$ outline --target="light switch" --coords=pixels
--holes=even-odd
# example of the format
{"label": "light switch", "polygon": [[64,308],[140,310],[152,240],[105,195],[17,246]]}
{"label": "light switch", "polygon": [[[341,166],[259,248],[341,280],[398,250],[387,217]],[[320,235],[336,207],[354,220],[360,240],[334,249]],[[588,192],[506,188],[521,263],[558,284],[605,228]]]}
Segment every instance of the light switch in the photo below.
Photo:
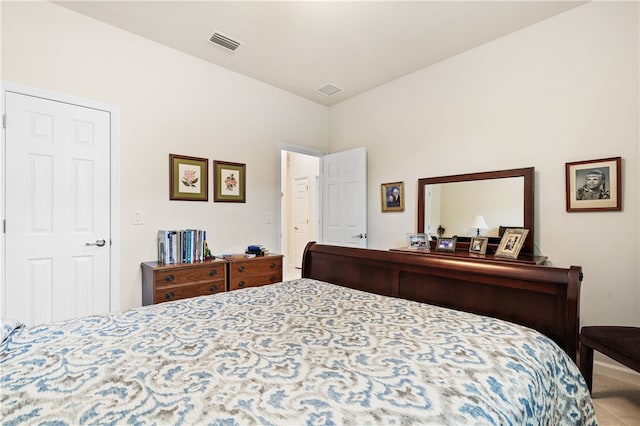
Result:
{"label": "light switch", "polygon": [[142,210],[134,210],[133,213],[133,225],[142,225],[143,223],[143,214]]}

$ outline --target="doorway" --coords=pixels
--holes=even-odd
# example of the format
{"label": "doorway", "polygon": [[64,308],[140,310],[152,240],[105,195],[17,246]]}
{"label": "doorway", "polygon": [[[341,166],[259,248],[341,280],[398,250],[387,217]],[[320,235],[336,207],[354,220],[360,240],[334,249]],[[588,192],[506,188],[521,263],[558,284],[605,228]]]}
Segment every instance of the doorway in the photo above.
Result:
{"label": "doorway", "polygon": [[281,158],[281,222],[280,245],[284,260],[283,271],[285,280],[299,278],[302,264],[302,255],[304,248],[309,241],[320,241],[321,220],[320,215],[320,172],[322,153],[314,153],[293,147],[280,150]]}

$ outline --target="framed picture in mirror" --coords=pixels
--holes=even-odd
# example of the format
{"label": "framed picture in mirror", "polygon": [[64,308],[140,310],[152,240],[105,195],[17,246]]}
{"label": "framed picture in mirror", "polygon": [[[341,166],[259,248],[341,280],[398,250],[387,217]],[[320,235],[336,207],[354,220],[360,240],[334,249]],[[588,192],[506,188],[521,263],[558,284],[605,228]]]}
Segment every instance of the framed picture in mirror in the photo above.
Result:
{"label": "framed picture in mirror", "polygon": [[469,246],[469,252],[482,255],[486,254],[487,249],[489,240],[488,237],[472,237]]}
{"label": "framed picture in mirror", "polygon": [[511,228],[506,230],[505,231],[499,245],[494,256],[516,259],[517,258],[529,231],[523,228]]}
{"label": "framed picture in mirror", "polygon": [[455,252],[456,241],[456,237],[451,237],[453,238],[438,238],[436,244],[436,251],[441,252]]}

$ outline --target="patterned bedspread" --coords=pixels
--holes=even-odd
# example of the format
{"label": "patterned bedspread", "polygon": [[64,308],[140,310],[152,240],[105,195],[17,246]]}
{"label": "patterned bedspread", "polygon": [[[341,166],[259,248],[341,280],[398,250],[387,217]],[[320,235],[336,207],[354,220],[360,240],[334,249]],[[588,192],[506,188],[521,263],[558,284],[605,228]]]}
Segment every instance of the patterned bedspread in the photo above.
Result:
{"label": "patterned bedspread", "polygon": [[369,294],[313,280],[304,279],[139,308],[127,312],[84,318],[30,328],[4,326],[0,371],[2,424],[45,424],[324,425],[409,424],[418,425],[533,425],[596,424],[591,398],[575,364],[551,340],[530,329],[493,319],[408,301]]}

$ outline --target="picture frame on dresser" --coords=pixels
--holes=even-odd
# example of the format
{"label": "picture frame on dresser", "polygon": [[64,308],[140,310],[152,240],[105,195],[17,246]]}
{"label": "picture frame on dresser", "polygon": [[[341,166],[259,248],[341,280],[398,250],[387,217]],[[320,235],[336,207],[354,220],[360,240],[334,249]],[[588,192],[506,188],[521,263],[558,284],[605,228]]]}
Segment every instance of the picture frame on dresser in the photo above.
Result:
{"label": "picture frame on dresser", "polygon": [[213,161],[214,173],[214,202],[229,202],[246,203],[246,165],[242,163],[238,163],[222,161]]}
{"label": "picture frame on dresser", "polygon": [[529,231],[523,228],[510,228],[505,230],[505,231],[494,256],[515,259],[517,259]]}
{"label": "picture frame on dresser", "polygon": [[486,254],[487,249],[488,245],[489,239],[488,237],[480,237],[476,236],[471,238],[469,246],[469,253],[479,254],[482,255]]}
{"label": "picture frame on dresser", "polygon": [[424,233],[407,233],[407,247],[411,249],[420,250],[429,250],[429,238],[428,234]]}
{"label": "picture frame on dresser", "polygon": [[456,244],[457,238],[453,237],[449,238],[443,237],[437,239],[436,244],[436,252],[449,252],[454,253],[456,250]]}
{"label": "picture frame on dresser", "polygon": [[208,201],[208,159],[204,158],[187,156],[175,154],[169,154],[169,196],[170,200],[192,201]]}

